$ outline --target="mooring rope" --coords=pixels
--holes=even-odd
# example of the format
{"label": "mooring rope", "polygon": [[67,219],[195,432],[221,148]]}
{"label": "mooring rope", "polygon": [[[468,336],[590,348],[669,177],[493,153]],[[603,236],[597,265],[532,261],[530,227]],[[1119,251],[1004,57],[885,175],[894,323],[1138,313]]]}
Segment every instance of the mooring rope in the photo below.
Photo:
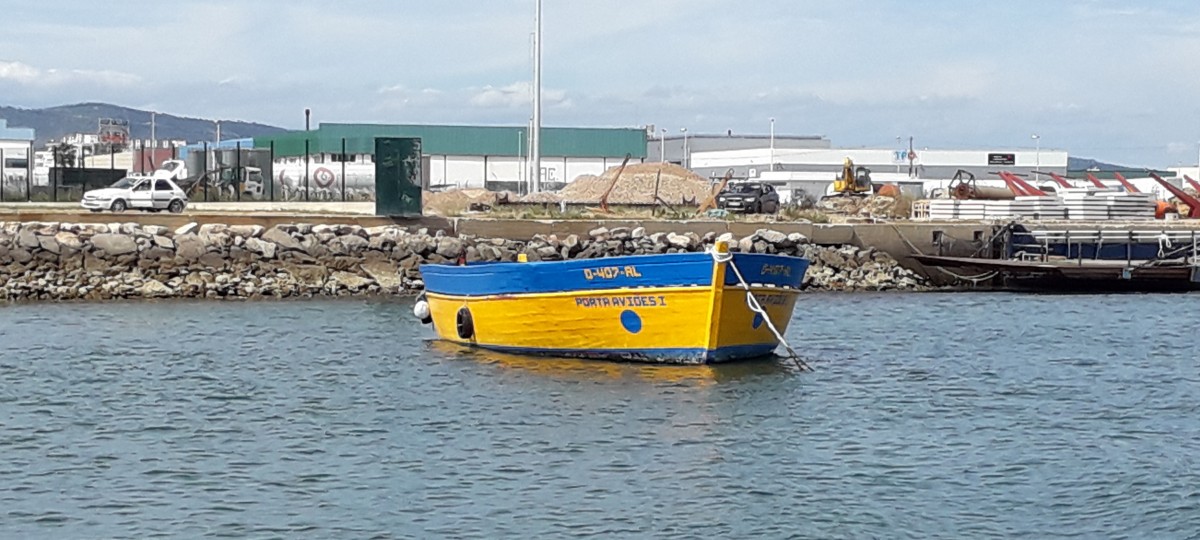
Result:
{"label": "mooring rope", "polygon": [[789,356],[801,371],[816,371],[802,359],[798,355],[775,326],[769,315],[754,295],[749,285],[734,262],[732,252],[721,252],[714,248],[710,251],[716,263],[726,263],[733,271],[738,280],[740,285],[746,292],[746,301],[749,308],[760,316],[779,343],[785,348]]}
{"label": "mooring rope", "polygon": [[[935,269],[962,281],[970,281],[973,285],[977,285],[981,282],[990,280],[999,275],[999,271],[984,272],[975,276],[963,276],[939,266],[934,266]],[[924,256],[923,252],[911,242],[907,238],[894,223],[892,227],[896,232],[901,240],[916,254]]]}

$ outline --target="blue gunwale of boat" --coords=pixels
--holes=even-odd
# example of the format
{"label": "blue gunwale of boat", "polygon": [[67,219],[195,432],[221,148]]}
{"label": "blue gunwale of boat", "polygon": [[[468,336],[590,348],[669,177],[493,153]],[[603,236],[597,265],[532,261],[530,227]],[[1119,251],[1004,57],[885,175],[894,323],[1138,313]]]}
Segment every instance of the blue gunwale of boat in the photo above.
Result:
{"label": "blue gunwale of boat", "polygon": [[[563,261],[533,262],[488,262],[463,265],[426,264],[419,266],[427,290],[432,293],[456,296],[481,296],[604,290],[649,287],[711,286],[713,259],[708,253],[679,253],[671,254],[639,255]],[[734,262],[749,283],[799,288],[809,264],[808,259],[781,255],[757,254],[734,254]],[[588,279],[586,270],[607,269],[610,273]],[[728,271],[725,281],[727,285],[739,283],[733,273]]]}
{"label": "blue gunwale of boat", "polygon": [[510,354],[534,356],[562,357],[607,360],[650,361],[684,363],[715,363],[769,356],[776,350],[777,343],[764,344],[728,346],[711,350],[700,347],[694,348],[652,348],[630,349],[563,349],[515,347],[485,344],[461,344],[463,345]]}

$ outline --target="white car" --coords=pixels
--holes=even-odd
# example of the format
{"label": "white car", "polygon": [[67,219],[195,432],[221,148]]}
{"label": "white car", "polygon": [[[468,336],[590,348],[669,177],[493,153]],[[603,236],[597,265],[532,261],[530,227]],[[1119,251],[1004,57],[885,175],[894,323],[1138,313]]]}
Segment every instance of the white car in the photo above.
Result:
{"label": "white car", "polygon": [[154,211],[168,210],[173,213],[182,213],[189,202],[186,193],[170,179],[142,177],[125,177],[107,188],[88,191],[84,195],[81,206],[97,213],[106,209],[121,213],[127,209]]}

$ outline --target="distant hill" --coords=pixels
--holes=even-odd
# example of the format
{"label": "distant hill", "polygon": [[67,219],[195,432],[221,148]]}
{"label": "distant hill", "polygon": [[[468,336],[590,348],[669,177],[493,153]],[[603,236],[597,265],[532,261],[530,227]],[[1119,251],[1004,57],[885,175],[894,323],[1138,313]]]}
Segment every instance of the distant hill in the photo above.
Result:
{"label": "distant hill", "polygon": [[[36,143],[39,147],[51,140],[56,140],[73,133],[97,133],[99,118],[110,118],[126,120],[130,123],[130,138],[135,139],[149,139],[151,112],[104,103],[84,103],[37,109],[25,109],[0,105],[0,118],[6,119],[10,127],[34,128],[37,139]],[[158,139],[165,140],[185,140],[191,142],[215,140],[216,125],[212,119],[188,118],[158,112],[155,119],[155,132]],[[279,127],[249,122],[221,120],[221,139],[230,139],[254,137],[285,131]]]}
{"label": "distant hill", "polygon": [[1094,169],[1100,171],[1125,171],[1135,168],[1121,165],[1117,165],[1101,162],[1095,159],[1085,158],[1068,157],[1068,170],[1073,171],[1080,171]]}

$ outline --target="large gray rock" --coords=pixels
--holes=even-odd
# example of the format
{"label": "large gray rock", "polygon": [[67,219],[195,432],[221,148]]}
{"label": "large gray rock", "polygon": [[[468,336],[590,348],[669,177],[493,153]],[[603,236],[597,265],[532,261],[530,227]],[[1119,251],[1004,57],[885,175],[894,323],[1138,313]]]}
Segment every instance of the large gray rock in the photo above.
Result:
{"label": "large gray rock", "polygon": [[57,255],[61,253],[61,249],[59,244],[53,236],[38,236],[39,242],[41,250]]}
{"label": "large gray rock", "polygon": [[372,282],[370,279],[362,277],[352,273],[343,271],[337,271],[330,274],[330,279],[339,286],[351,290],[359,290],[369,286]]}
{"label": "large gray rock", "polygon": [[451,237],[443,237],[437,240],[436,249],[437,254],[448,259],[454,259],[464,254],[463,246],[457,238]]}
{"label": "large gray rock", "polygon": [[264,227],[257,225],[234,225],[228,227],[228,232],[233,235],[245,238],[250,238],[259,237],[264,231]]}
{"label": "large gray rock", "polygon": [[693,239],[685,235],[671,233],[667,235],[667,241],[670,246],[681,249],[690,249],[693,245]]}
{"label": "large gray rock", "polygon": [[37,235],[35,233],[30,227],[25,227],[17,234],[16,243],[17,247],[23,248],[29,250],[35,249],[40,247],[40,242]]}
{"label": "large gray rock", "polygon": [[77,235],[71,232],[61,231],[54,236],[55,241],[63,248],[78,251],[83,249],[83,243]]}
{"label": "large gray rock", "polygon": [[355,234],[349,234],[336,237],[330,244],[330,249],[335,253],[343,255],[360,253],[368,247],[369,241],[362,237]]}
{"label": "large gray rock", "polygon": [[258,254],[265,259],[271,259],[275,258],[277,246],[273,243],[252,237],[245,240],[245,248],[250,251]]}
{"label": "large gray rock", "polygon": [[788,239],[787,235],[781,232],[767,229],[758,229],[755,234],[758,238],[771,244],[780,245],[786,243]]}
{"label": "large gray rock", "polygon": [[223,249],[233,245],[233,240],[231,236],[224,232],[206,232],[202,231],[198,236],[205,243],[206,247],[209,251],[222,251]]}
{"label": "large gray rock", "polygon": [[158,247],[150,247],[141,253],[140,256],[141,261],[162,260],[167,260],[175,258],[175,253],[171,250],[165,249]]}
{"label": "large gray rock", "polygon": [[262,234],[262,240],[274,243],[283,250],[300,251],[304,249],[299,241],[298,241],[287,232],[279,227],[275,227]]}
{"label": "large gray rock", "polygon": [[384,290],[390,292],[399,291],[403,285],[401,276],[397,269],[396,265],[390,262],[381,260],[372,260],[364,263],[359,267]]}
{"label": "large gray rock", "polygon": [[191,233],[185,234],[176,236],[174,240],[177,255],[188,260],[197,260],[208,251],[204,242],[198,235]]}
{"label": "large gray rock", "polygon": [[169,238],[165,236],[159,235],[155,235],[152,240],[155,246],[164,249],[172,250],[175,249],[175,242]]}
{"label": "large gray rock", "polygon": [[146,280],[140,288],[141,296],[149,298],[160,298],[173,296],[175,292],[172,288],[163,283],[156,280]]}
{"label": "large gray rock", "polygon": [[94,247],[108,255],[115,256],[123,255],[137,252],[137,245],[133,238],[127,235],[119,234],[106,233],[95,235],[92,239],[92,243]]}
{"label": "large gray rock", "polygon": [[227,234],[230,228],[228,225],[215,223],[209,223],[200,226],[199,231],[200,235],[209,234]]}

